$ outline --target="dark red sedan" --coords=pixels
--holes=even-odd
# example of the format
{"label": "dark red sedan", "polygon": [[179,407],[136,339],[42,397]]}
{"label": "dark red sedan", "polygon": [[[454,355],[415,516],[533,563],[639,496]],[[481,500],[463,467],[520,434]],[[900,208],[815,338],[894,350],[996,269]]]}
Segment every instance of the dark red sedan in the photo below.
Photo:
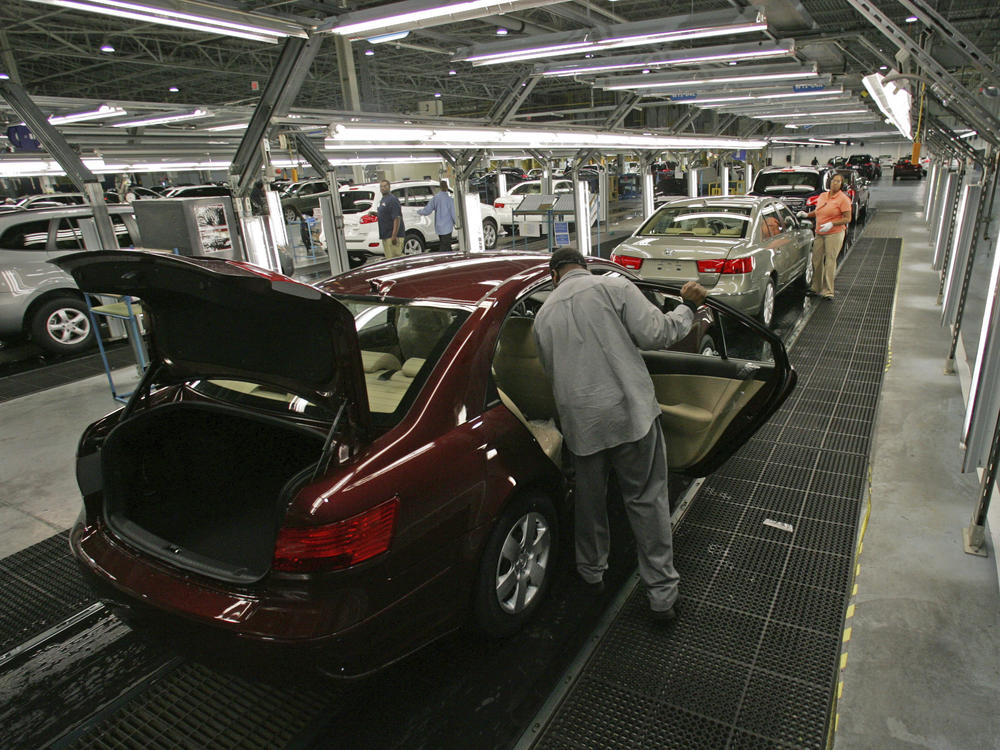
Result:
{"label": "dark red sedan", "polygon": [[[551,288],[545,255],[502,253],[415,256],[372,264],[311,287],[237,262],[120,251],[71,255],[57,261],[87,291],[140,296],[149,322],[151,365],[127,406],[89,426],[79,443],[77,475],[86,510],[71,532],[71,547],[86,577],[125,621],[194,632],[201,642],[238,648],[240,653],[299,657],[331,674],[356,675],[380,668],[459,626],[470,613],[488,635],[511,635],[534,614],[552,582],[560,519],[569,497],[552,393],[537,359],[531,330],[534,314]],[[751,320],[709,300],[715,350],[645,352],[662,409],[672,469],[700,476],[723,462],[779,406],[796,380],[780,341]],[[636,282],[663,310],[678,304],[677,288]],[[593,273],[628,274],[618,265],[594,259]]]}
{"label": "dark red sedan", "polygon": [[920,164],[916,164],[905,158],[896,162],[893,167],[893,180],[904,178],[922,179],[924,173],[923,169]]}

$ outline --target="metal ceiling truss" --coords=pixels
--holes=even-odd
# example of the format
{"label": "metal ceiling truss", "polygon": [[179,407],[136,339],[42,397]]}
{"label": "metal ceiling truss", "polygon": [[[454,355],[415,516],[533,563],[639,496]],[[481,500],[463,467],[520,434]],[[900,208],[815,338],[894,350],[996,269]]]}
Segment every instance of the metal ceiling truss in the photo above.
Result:
{"label": "metal ceiling truss", "polygon": [[906,51],[917,64],[924,75],[932,81],[931,91],[942,100],[942,104],[951,99],[950,103],[957,114],[994,146],[1000,146],[1000,121],[983,107],[963,85],[913,39],[892,22],[881,10],[868,0],[847,0],[860,14],[901,49]]}
{"label": "metal ceiling truss", "polygon": [[965,54],[972,63],[987,79],[990,85],[1000,86],[1000,66],[959,31],[954,25],[949,22],[924,0],[898,0],[901,4],[920,17],[926,26],[936,31],[949,43]]}

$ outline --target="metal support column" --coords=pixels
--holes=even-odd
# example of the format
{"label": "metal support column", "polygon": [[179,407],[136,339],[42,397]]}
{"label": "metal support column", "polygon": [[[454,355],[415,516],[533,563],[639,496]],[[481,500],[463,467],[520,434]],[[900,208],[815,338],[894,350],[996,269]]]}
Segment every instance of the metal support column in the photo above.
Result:
{"label": "metal support column", "polygon": [[932,163],[927,184],[927,192],[924,210],[924,221],[928,221],[930,216],[931,206],[933,199],[934,189],[940,170],[940,159],[935,159]]}
{"label": "metal support column", "polygon": [[721,178],[721,192],[722,196],[729,196],[729,166],[727,165],[722,167]]}
{"label": "metal support column", "polygon": [[83,163],[81,158],[33,101],[23,87],[12,80],[0,80],[0,93],[30,129],[33,136],[41,143],[67,174],[79,191],[85,194],[93,211],[95,224],[102,249],[118,249],[117,240],[104,196],[104,191],[97,177]]}
{"label": "metal support column", "polygon": [[[447,151],[440,152],[442,157],[454,168],[456,177],[454,186],[455,192],[455,204],[457,225],[459,229],[459,250],[465,253],[477,251],[483,248],[481,217],[470,217],[469,212],[469,196],[468,181],[484,153],[484,149],[467,149],[457,154]],[[473,226],[472,219],[476,219],[477,226]],[[478,194],[474,199],[478,202]]]}
{"label": "metal support column", "polygon": [[971,245],[966,264],[952,331],[952,338],[945,364],[944,371],[949,374],[954,373],[954,362],[963,320],[969,290],[981,232],[985,234],[988,229],[992,208],[993,199],[1000,183],[1000,151],[990,160],[989,167],[983,178],[983,188],[978,205]]}
{"label": "metal support column", "polygon": [[[360,112],[363,108],[359,91],[354,54],[350,39],[346,36],[333,34],[337,59],[338,76],[343,99],[343,104],[346,111]],[[364,167],[356,164],[352,169],[354,182],[362,184],[365,180]]]}
{"label": "metal support column", "polygon": [[985,538],[985,523],[997,477],[998,465],[1000,461],[1000,413],[997,422],[994,430],[989,457],[984,469],[978,502],[970,520],[969,526],[963,529],[963,537],[964,551],[969,554],[987,557]]}
{"label": "metal support column", "polygon": [[1000,121],[982,106],[978,100],[955,78],[911,37],[898,27],[870,0],[847,0],[857,11],[882,33],[901,49],[906,51],[921,69],[924,74],[936,85],[931,87],[936,96],[950,98],[957,113],[985,139],[993,145],[1000,145]]}
{"label": "metal support column", "polygon": [[948,215],[948,226],[944,234],[945,240],[942,248],[937,249],[935,255],[935,270],[941,272],[938,300],[940,304],[945,277],[944,270],[948,265],[960,207],[964,187],[966,172],[966,165],[963,160],[956,177],[954,193],[951,202],[951,209]]}
{"label": "metal support column", "polygon": [[310,163],[314,170],[324,176],[329,187],[331,197],[329,211],[323,210],[324,233],[331,270],[331,274],[335,275],[348,270],[350,266],[344,231],[344,223],[341,203],[339,197],[339,188],[334,169],[327,159],[304,133],[294,131],[287,134],[294,142],[298,153]]}
{"label": "metal support column", "polygon": [[640,155],[639,160],[642,177],[641,192],[642,190],[642,213],[644,221],[650,217],[654,210],[654,202],[655,188],[651,168],[656,159],[656,154]]}
{"label": "metal support column", "polygon": [[948,226],[953,218],[956,200],[958,173],[949,172],[942,189],[942,196],[939,202],[939,209],[935,234],[934,252],[931,265],[933,270],[940,270],[943,251],[944,236],[947,234]]}

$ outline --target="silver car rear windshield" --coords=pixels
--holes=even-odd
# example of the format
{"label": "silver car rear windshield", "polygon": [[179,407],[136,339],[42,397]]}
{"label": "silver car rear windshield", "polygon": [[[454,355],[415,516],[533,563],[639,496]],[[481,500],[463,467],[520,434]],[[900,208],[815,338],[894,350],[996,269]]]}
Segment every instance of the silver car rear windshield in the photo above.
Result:
{"label": "silver car rear windshield", "polygon": [[699,236],[729,238],[742,238],[746,236],[750,221],[751,207],[720,205],[710,206],[668,206],[660,209],[639,231],[639,236]]}
{"label": "silver car rear windshield", "polygon": [[820,174],[816,172],[782,171],[758,174],[754,184],[754,191],[768,193],[792,193],[796,192],[809,193],[821,190],[821,181]]}

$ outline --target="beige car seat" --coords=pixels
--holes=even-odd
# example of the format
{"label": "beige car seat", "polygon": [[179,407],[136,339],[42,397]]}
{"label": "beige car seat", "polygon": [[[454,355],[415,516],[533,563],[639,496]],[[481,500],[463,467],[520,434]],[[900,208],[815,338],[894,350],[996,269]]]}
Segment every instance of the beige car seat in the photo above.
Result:
{"label": "beige car seat", "polygon": [[451,315],[443,310],[419,307],[405,307],[400,310],[396,325],[399,344],[404,362],[411,357],[427,358],[451,322]]}
{"label": "beige car seat", "polygon": [[529,318],[508,318],[501,331],[494,361],[494,374],[497,385],[513,401],[529,420],[539,419],[544,420],[556,417],[556,408],[551,385],[539,359],[532,330],[533,320]]}

